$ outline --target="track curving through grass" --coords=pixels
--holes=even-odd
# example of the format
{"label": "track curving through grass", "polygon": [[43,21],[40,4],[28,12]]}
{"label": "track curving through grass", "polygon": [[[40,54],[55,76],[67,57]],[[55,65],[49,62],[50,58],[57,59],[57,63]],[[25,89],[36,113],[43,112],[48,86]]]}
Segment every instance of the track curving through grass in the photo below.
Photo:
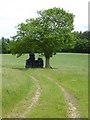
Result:
{"label": "track curving through grass", "polygon": [[[3,97],[2,102],[3,102],[2,106],[3,110],[3,118],[8,117],[6,116],[17,118],[22,118],[20,117],[27,118],[68,118],[72,117],[76,118],[77,117],[81,117],[86,118],[88,115],[88,93],[87,95],[88,88],[88,84],[87,79],[88,81],[87,68],[87,55],[75,54],[58,54],[50,60],[54,69],[27,69],[23,68],[25,57],[18,59],[10,55],[4,55],[5,59],[3,59],[3,68],[2,75],[3,79],[2,84],[3,82],[3,87],[2,91],[3,93]],[[37,82],[34,81],[37,80],[40,88],[37,87]],[[35,99],[35,102],[33,102],[33,99]],[[69,97],[68,99],[66,98]]]}
{"label": "track curving through grass", "polygon": [[56,80],[51,79],[53,78],[48,77],[48,79],[52,81],[60,88],[64,95],[65,100],[68,106],[68,112],[67,110],[68,116],[68,118],[80,118],[79,112],[78,112],[76,107],[75,102],[76,101],[74,96],[69,93],[69,91],[68,91],[61,85],[57,82],[56,81]]}
{"label": "track curving through grass", "polygon": [[39,100],[37,105],[33,108],[35,109],[31,109],[33,110],[27,114],[27,118],[67,118],[68,114],[67,113],[67,105],[64,99],[64,97],[63,93],[60,89],[60,88],[57,87],[54,82],[53,82],[47,78],[46,77],[43,73],[44,69],[38,69],[40,70],[36,69],[38,70],[34,70],[35,78],[38,79],[42,90],[42,93]]}

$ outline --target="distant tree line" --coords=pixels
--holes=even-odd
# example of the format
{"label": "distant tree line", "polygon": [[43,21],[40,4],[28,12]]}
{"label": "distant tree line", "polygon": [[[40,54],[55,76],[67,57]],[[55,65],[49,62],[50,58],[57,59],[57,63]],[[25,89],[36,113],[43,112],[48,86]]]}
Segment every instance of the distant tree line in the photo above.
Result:
{"label": "distant tree line", "polygon": [[[56,51],[59,52],[66,52],[81,53],[90,53],[90,31],[81,32],[75,31],[73,33],[74,38],[73,36],[73,42],[74,40],[73,45],[73,47],[71,48],[68,47],[61,50],[62,51]],[[9,46],[11,41],[13,41],[11,39],[2,37],[0,40],[0,53],[4,54],[8,54],[11,53],[10,48]]]}
{"label": "distant tree line", "polygon": [[0,53],[6,54],[11,53],[9,46],[10,42],[11,42],[9,38],[4,38],[3,36],[0,40]]}
{"label": "distant tree line", "polygon": [[73,34],[75,43],[74,41],[74,47],[72,49],[66,48],[68,49],[63,49],[62,52],[69,52],[82,53],[90,53],[90,31],[80,32],[76,31],[78,32],[74,31]]}

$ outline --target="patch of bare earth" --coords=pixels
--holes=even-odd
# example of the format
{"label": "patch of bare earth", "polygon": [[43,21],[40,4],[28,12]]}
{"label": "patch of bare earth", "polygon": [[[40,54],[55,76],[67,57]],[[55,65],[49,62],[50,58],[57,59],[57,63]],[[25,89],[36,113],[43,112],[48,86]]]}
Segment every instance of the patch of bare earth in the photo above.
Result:
{"label": "patch of bare earth", "polygon": [[[31,100],[28,100],[28,95],[27,98],[25,98],[25,100],[23,100],[23,102],[20,103],[21,104],[16,106],[16,110],[14,109],[14,110],[12,110],[9,115],[6,116],[8,118],[26,118],[26,115],[31,112],[32,109],[35,107],[35,106],[38,102],[41,94],[41,87],[40,87],[39,81],[35,77],[31,76],[32,80],[34,80],[36,82],[36,90],[33,97],[31,98]],[[21,107],[21,110],[18,110],[19,107]],[[28,94],[29,95],[29,94]]]}
{"label": "patch of bare earth", "polygon": [[80,118],[80,116],[78,112],[75,104],[75,100],[74,96],[73,96],[61,85],[56,82],[51,78],[48,77],[48,79],[53,81],[62,91],[64,95],[65,100],[68,105],[68,118]]}

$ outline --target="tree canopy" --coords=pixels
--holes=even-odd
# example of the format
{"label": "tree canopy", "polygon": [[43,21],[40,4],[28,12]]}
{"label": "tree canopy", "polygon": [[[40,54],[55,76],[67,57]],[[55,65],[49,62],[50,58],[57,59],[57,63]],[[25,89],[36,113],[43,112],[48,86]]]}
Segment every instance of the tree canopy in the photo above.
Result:
{"label": "tree canopy", "polygon": [[15,54],[22,55],[23,53],[36,52],[42,53],[45,56],[46,60],[46,67],[50,68],[50,61],[49,63],[50,57],[52,57],[58,51],[62,50],[64,48],[72,47],[73,37],[72,31],[74,28],[73,23],[74,19],[74,15],[71,13],[67,12],[63,9],[57,8],[50,8],[52,9],[38,11],[38,17],[36,18],[31,19],[27,19],[25,23],[22,23],[18,25],[18,30],[16,36],[13,37],[13,41],[11,43],[11,50],[13,54]]}

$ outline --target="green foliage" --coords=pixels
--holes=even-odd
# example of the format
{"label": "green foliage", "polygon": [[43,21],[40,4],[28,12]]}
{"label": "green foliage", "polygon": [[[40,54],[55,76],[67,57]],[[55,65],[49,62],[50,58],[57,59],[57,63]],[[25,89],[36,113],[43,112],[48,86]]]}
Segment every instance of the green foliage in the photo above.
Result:
{"label": "green foliage", "polygon": [[90,31],[87,31],[83,32],[74,32],[73,34],[76,42],[74,46],[73,52],[86,53],[90,53],[90,36],[89,38],[90,34]]}
{"label": "green foliage", "polygon": [[81,53],[79,52],[84,53],[89,53],[90,49],[90,41],[82,39],[78,39],[75,45],[74,50],[76,52]]}
{"label": "green foliage", "polygon": [[90,31],[87,31],[78,33],[79,35],[80,40],[81,39],[85,39],[90,40]]}
{"label": "green foliage", "polygon": [[[61,51],[63,48],[69,46],[70,48],[73,38],[72,40],[72,35],[71,31],[73,30],[73,21],[74,15],[71,13],[67,12],[63,9],[57,8],[50,8],[52,9],[38,11],[38,17],[34,19],[29,19],[24,23],[19,24],[18,27],[17,35],[13,37],[15,43],[11,44],[11,49],[12,53],[18,54],[21,55],[24,53],[32,51],[33,52],[38,52],[43,53],[46,58],[46,61],[55,54],[56,54],[57,51]],[[46,65],[46,67],[50,67],[49,62],[45,62],[49,64]]]}
{"label": "green foliage", "polygon": [[5,53],[3,54],[7,53],[10,53],[9,44],[10,40],[7,38],[2,37],[1,39],[0,46],[0,53]]}
{"label": "green foliage", "polygon": [[58,8],[52,8],[54,9],[50,9],[37,12],[40,14],[40,17],[38,18],[40,25],[43,30],[43,33],[41,30],[42,36],[40,33],[41,37],[41,40],[38,41],[39,43],[40,48],[42,52],[43,52],[45,56],[49,58],[49,57],[53,57],[51,56],[57,52],[57,51],[62,49],[66,45],[70,43],[72,39],[67,39],[70,38],[71,34],[70,34],[73,29],[73,16],[74,18],[73,14],[71,14],[67,12],[62,9]]}
{"label": "green foliage", "polygon": [[76,31],[72,32],[74,33],[74,37],[78,38],[79,39],[85,39],[90,40],[90,31],[85,31],[83,32],[79,31],[81,32]]}
{"label": "green foliage", "polygon": [[69,52],[82,53],[90,53],[90,36],[89,38],[90,34],[90,31],[81,32],[76,31],[72,32],[73,35],[73,40],[72,47],[73,48],[69,47],[62,49],[62,52]]}
{"label": "green foliage", "polygon": [[[18,30],[17,34],[15,38],[15,39],[23,42],[21,43],[24,44],[25,48],[22,49],[26,49],[24,51],[23,50],[19,51],[19,49],[18,51],[14,49],[15,53],[20,52],[22,51],[22,54],[25,51],[29,52],[30,51],[37,51],[43,53],[44,53],[45,57],[47,57],[49,58],[59,50],[60,50],[66,45],[71,44],[72,39],[71,38],[71,32],[73,29],[73,14],[69,13],[62,9],[58,8],[55,8],[51,9],[39,11],[38,12],[39,17],[35,19],[26,20],[26,23],[22,23],[18,25]],[[18,49],[18,46],[16,43],[16,49]],[[20,45],[22,46],[24,45]],[[28,49],[29,47],[29,51]]]}

